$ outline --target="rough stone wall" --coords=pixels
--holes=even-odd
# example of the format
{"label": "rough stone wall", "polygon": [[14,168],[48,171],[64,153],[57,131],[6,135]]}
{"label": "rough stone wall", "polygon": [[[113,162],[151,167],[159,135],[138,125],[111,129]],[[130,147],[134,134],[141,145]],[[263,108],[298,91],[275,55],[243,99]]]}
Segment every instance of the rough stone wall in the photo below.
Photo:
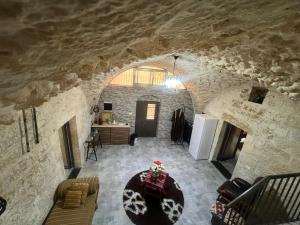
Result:
{"label": "rough stone wall", "polygon": [[[195,111],[200,112],[205,110],[246,130],[249,134],[235,172],[251,179],[258,175],[274,172],[283,172],[298,169],[299,149],[300,49],[300,27],[299,0],[227,0],[197,0],[131,1],[112,0],[102,1],[38,1],[13,0],[0,2],[1,33],[0,42],[0,121],[1,127],[0,192],[9,195],[9,203],[13,208],[0,217],[0,221],[6,224],[40,224],[40,219],[48,210],[53,193],[51,191],[63,177],[62,163],[56,131],[63,123],[76,114],[80,145],[88,132],[89,114],[86,102],[90,106],[97,103],[99,95],[104,87],[121,68],[142,64],[156,65],[171,70],[173,65],[173,53],[181,55],[177,63],[176,74],[180,74],[193,100]],[[32,105],[41,105],[38,109],[40,131],[44,133],[41,144],[32,147],[32,152],[21,155],[18,125],[15,118],[21,115],[13,111],[11,107],[24,108]],[[282,96],[270,91],[262,106],[247,102],[240,94],[239,86],[250,80],[283,94]],[[71,89],[80,84],[87,99],[78,88]],[[57,176],[49,177],[49,171],[55,171]]]}
{"label": "rough stone wall", "polygon": [[[18,118],[22,118],[20,111],[12,111],[10,112],[16,120],[11,125],[0,125],[0,192],[3,197],[8,200],[8,204],[7,209],[0,218],[0,225],[28,225],[41,224],[52,205],[53,194],[59,182],[65,179],[65,173],[60,145],[58,130],[63,124],[75,116],[76,117],[77,131],[79,135],[78,141],[82,163],[84,159],[83,143],[90,129],[90,115],[86,100],[81,89],[77,87],[58,95],[37,108],[37,121],[40,141],[39,145],[34,143],[30,110],[26,110],[29,135],[30,152],[26,153],[25,138],[21,138],[18,122]],[[24,134],[23,120],[21,125]],[[21,140],[23,143],[23,151],[21,145]]]}
{"label": "rough stone wall", "polygon": [[[185,90],[177,90],[175,93],[175,90],[157,87],[134,87],[114,86],[110,85],[105,88],[102,93],[100,98],[99,105],[100,109],[103,110],[103,101],[112,102],[113,106],[113,115],[116,121],[121,122],[129,123],[131,127],[131,133],[133,133],[135,129],[136,105],[136,100],[155,100],[159,99],[160,103],[158,122],[157,137],[162,138],[170,138],[172,112],[177,109],[183,106],[183,105],[193,109],[192,101],[189,93]],[[186,116],[190,122],[193,118],[193,111],[186,109]]]}
{"label": "rough stone wall", "polygon": [[[43,1],[12,0],[8,1],[0,1],[1,32],[0,43],[1,50],[0,85],[0,100],[3,105],[16,105],[21,108],[32,104],[34,95],[37,104],[48,100],[48,98],[77,85],[79,80],[90,80],[93,74],[99,74],[123,67],[139,60],[161,55],[188,51],[197,55],[201,60],[217,70],[224,70],[232,74],[237,74],[242,79],[251,79],[276,90],[294,99],[300,99],[299,77],[300,67],[300,41],[299,37],[300,27],[299,0],[262,0],[258,1],[248,0],[200,0],[178,0],[150,1],[145,0],[65,1]],[[37,94],[32,93],[35,89],[39,90]]]}
{"label": "rough stone wall", "polygon": [[[233,178],[237,176],[253,181],[256,177],[266,175],[287,173],[300,171],[300,104],[293,101],[273,91],[269,91],[262,105],[247,101],[252,86],[247,86],[237,87],[233,89],[224,91],[206,106],[205,112],[213,115],[219,119],[217,131],[215,137],[219,135],[223,121],[227,121],[248,132],[248,134],[233,174]],[[214,151],[217,145],[216,138],[213,147]]]}

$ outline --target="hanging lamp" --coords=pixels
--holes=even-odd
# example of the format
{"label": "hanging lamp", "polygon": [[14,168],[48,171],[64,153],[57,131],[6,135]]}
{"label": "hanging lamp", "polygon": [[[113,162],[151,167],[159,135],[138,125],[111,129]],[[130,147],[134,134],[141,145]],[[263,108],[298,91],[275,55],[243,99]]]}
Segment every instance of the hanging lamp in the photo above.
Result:
{"label": "hanging lamp", "polygon": [[180,82],[176,77],[175,72],[176,64],[176,60],[180,57],[177,55],[173,55],[174,59],[173,70],[173,76],[172,78],[168,78],[166,81],[166,86],[169,88],[174,88],[175,90],[175,92],[180,84]]}

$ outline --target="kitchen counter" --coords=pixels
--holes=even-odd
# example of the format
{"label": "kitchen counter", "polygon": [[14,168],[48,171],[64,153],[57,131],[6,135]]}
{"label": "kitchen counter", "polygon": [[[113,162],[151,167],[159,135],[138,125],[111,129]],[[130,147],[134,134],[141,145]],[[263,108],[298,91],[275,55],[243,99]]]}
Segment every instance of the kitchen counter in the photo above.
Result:
{"label": "kitchen counter", "polygon": [[129,123],[128,125],[124,124],[119,124],[115,123],[117,124],[104,124],[100,125],[98,124],[94,124],[93,123],[92,128],[106,128],[104,127],[109,128],[130,128],[130,127]]}
{"label": "kitchen counter", "polygon": [[98,124],[94,124],[92,125],[92,129],[95,129],[99,131],[100,135],[101,143],[104,144],[128,144],[129,140],[130,125],[120,124],[116,124],[118,123],[114,124],[104,124],[100,125]]}

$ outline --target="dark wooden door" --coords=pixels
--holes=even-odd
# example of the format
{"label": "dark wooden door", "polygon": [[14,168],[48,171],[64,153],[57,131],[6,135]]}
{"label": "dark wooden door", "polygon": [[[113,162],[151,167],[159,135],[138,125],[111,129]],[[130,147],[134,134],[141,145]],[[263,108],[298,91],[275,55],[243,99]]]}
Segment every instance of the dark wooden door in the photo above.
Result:
{"label": "dark wooden door", "polygon": [[65,148],[66,159],[67,161],[67,165],[65,165],[65,168],[68,169],[74,168],[74,160],[72,144],[71,136],[70,125],[68,121],[67,123],[63,125],[62,130],[64,142]]}
{"label": "dark wooden door", "polygon": [[136,108],[135,134],[136,133],[138,137],[156,137],[157,127],[159,108],[159,102],[151,101],[137,101]]}
{"label": "dark wooden door", "polygon": [[228,123],[227,126],[223,142],[221,148],[221,150],[218,156],[218,160],[222,160],[221,161],[233,158],[235,157],[235,155],[239,142],[241,138],[242,130],[238,128],[233,125]]}

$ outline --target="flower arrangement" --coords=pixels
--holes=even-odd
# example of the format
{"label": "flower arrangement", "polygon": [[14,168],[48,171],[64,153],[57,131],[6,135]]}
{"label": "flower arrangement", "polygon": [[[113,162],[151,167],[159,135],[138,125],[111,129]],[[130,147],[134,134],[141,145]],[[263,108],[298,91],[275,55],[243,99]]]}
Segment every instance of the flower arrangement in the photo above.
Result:
{"label": "flower arrangement", "polygon": [[160,160],[156,160],[152,163],[154,164],[150,167],[150,171],[152,172],[152,179],[155,180],[159,177],[162,171],[165,171],[165,167],[164,166]]}

